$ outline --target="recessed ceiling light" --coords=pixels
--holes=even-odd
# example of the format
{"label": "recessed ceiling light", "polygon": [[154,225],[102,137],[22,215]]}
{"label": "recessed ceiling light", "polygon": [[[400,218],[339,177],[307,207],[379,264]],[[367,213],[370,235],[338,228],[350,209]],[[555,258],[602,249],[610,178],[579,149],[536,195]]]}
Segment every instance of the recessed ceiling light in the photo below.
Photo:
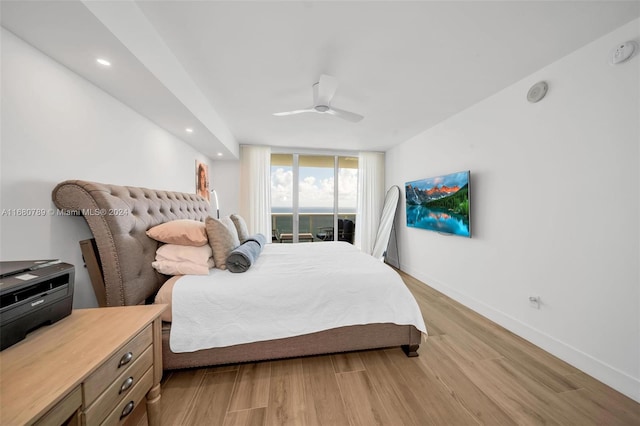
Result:
{"label": "recessed ceiling light", "polygon": [[217,154],[218,156],[222,156],[224,155],[220,152],[218,152]]}
{"label": "recessed ceiling light", "polygon": [[185,131],[189,133],[193,133],[193,129],[191,128],[186,128]]}
{"label": "recessed ceiling light", "polygon": [[111,64],[108,60],[101,58],[97,58],[96,61],[100,64],[104,66],[111,66]]}

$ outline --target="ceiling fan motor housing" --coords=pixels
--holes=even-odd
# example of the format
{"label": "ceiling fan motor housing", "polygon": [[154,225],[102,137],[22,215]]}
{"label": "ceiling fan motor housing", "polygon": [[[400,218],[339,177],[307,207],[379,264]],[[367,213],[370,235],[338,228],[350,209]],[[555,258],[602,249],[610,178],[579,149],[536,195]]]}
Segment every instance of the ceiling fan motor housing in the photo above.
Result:
{"label": "ceiling fan motor housing", "polygon": [[336,78],[328,75],[320,75],[320,80],[313,85],[313,105],[308,108],[290,111],[274,113],[275,116],[285,116],[306,113],[316,113],[327,114],[338,117],[351,122],[359,122],[364,118],[363,116],[352,112],[339,109],[331,106],[332,101],[338,84]]}

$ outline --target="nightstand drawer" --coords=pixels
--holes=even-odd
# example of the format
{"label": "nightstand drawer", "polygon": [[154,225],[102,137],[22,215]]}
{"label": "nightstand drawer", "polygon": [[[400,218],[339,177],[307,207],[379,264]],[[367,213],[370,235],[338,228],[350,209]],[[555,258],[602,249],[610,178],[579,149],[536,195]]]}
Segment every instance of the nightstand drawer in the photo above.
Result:
{"label": "nightstand drawer", "polygon": [[124,423],[130,413],[134,411],[135,407],[142,402],[146,394],[153,384],[153,370],[151,367],[143,376],[139,382],[135,385],[127,397],[121,401],[101,425],[119,425]]}
{"label": "nightstand drawer", "polygon": [[112,384],[117,377],[123,373],[125,369],[132,365],[145,350],[148,347],[152,344],[153,338],[151,326],[147,326],[144,330],[134,337],[120,350],[92,374],[85,382],[83,388],[85,405],[88,406],[103,392]]}
{"label": "nightstand drawer", "polygon": [[79,386],[71,392],[67,397],[37,421],[33,426],[58,425],[63,424],[77,413],[80,409],[82,405],[82,396],[80,386]]}
{"label": "nightstand drawer", "polygon": [[123,372],[111,385],[85,412],[85,424],[90,425],[97,424],[107,416],[119,402],[128,397],[137,384],[138,384],[145,373],[153,364],[153,347],[148,347],[141,356],[138,357],[128,369]]}

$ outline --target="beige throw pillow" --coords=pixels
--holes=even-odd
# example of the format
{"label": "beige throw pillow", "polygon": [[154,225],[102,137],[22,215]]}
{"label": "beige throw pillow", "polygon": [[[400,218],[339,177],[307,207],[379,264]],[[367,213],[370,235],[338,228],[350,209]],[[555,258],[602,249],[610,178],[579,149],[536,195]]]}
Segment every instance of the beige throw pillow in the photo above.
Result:
{"label": "beige throw pillow", "polygon": [[242,216],[233,213],[230,217],[234,224],[237,231],[238,237],[241,243],[245,241],[250,237],[249,232],[245,221]]}
{"label": "beige throw pillow", "polygon": [[209,245],[199,246],[200,247],[172,244],[164,244],[157,249],[155,261],[163,260],[176,262],[185,261],[203,265],[207,265],[208,260],[212,257],[212,250]]}
{"label": "beige throw pillow", "polygon": [[167,222],[153,227],[146,231],[147,236],[155,240],[166,243],[193,246],[201,246],[206,245],[208,241],[204,223],[195,220],[181,219]]}
{"label": "beige throw pillow", "polygon": [[211,248],[213,252],[213,256],[216,267],[220,269],[226,269],[226,260],[232,250],[239,246],[240,244],[235,226],[230,218],[226,217],[220,220],[208,216],[205,223],[206,230]]}

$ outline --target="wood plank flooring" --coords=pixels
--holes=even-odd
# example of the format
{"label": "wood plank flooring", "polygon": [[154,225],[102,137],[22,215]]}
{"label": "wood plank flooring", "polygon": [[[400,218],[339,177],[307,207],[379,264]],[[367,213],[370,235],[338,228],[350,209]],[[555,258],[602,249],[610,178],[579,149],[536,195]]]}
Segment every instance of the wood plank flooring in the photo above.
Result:
{"label": "wood plank flooring", "polygon": [[640,405],[608,387],[402,272],[403,279],[420,304],[430,337],[420,346],[418,358],[408,358],[397,348],[216,367],[165,372],[162,384],[162,420],[164,426],[183,425],[351,425],[543,425],[640,425]]}

